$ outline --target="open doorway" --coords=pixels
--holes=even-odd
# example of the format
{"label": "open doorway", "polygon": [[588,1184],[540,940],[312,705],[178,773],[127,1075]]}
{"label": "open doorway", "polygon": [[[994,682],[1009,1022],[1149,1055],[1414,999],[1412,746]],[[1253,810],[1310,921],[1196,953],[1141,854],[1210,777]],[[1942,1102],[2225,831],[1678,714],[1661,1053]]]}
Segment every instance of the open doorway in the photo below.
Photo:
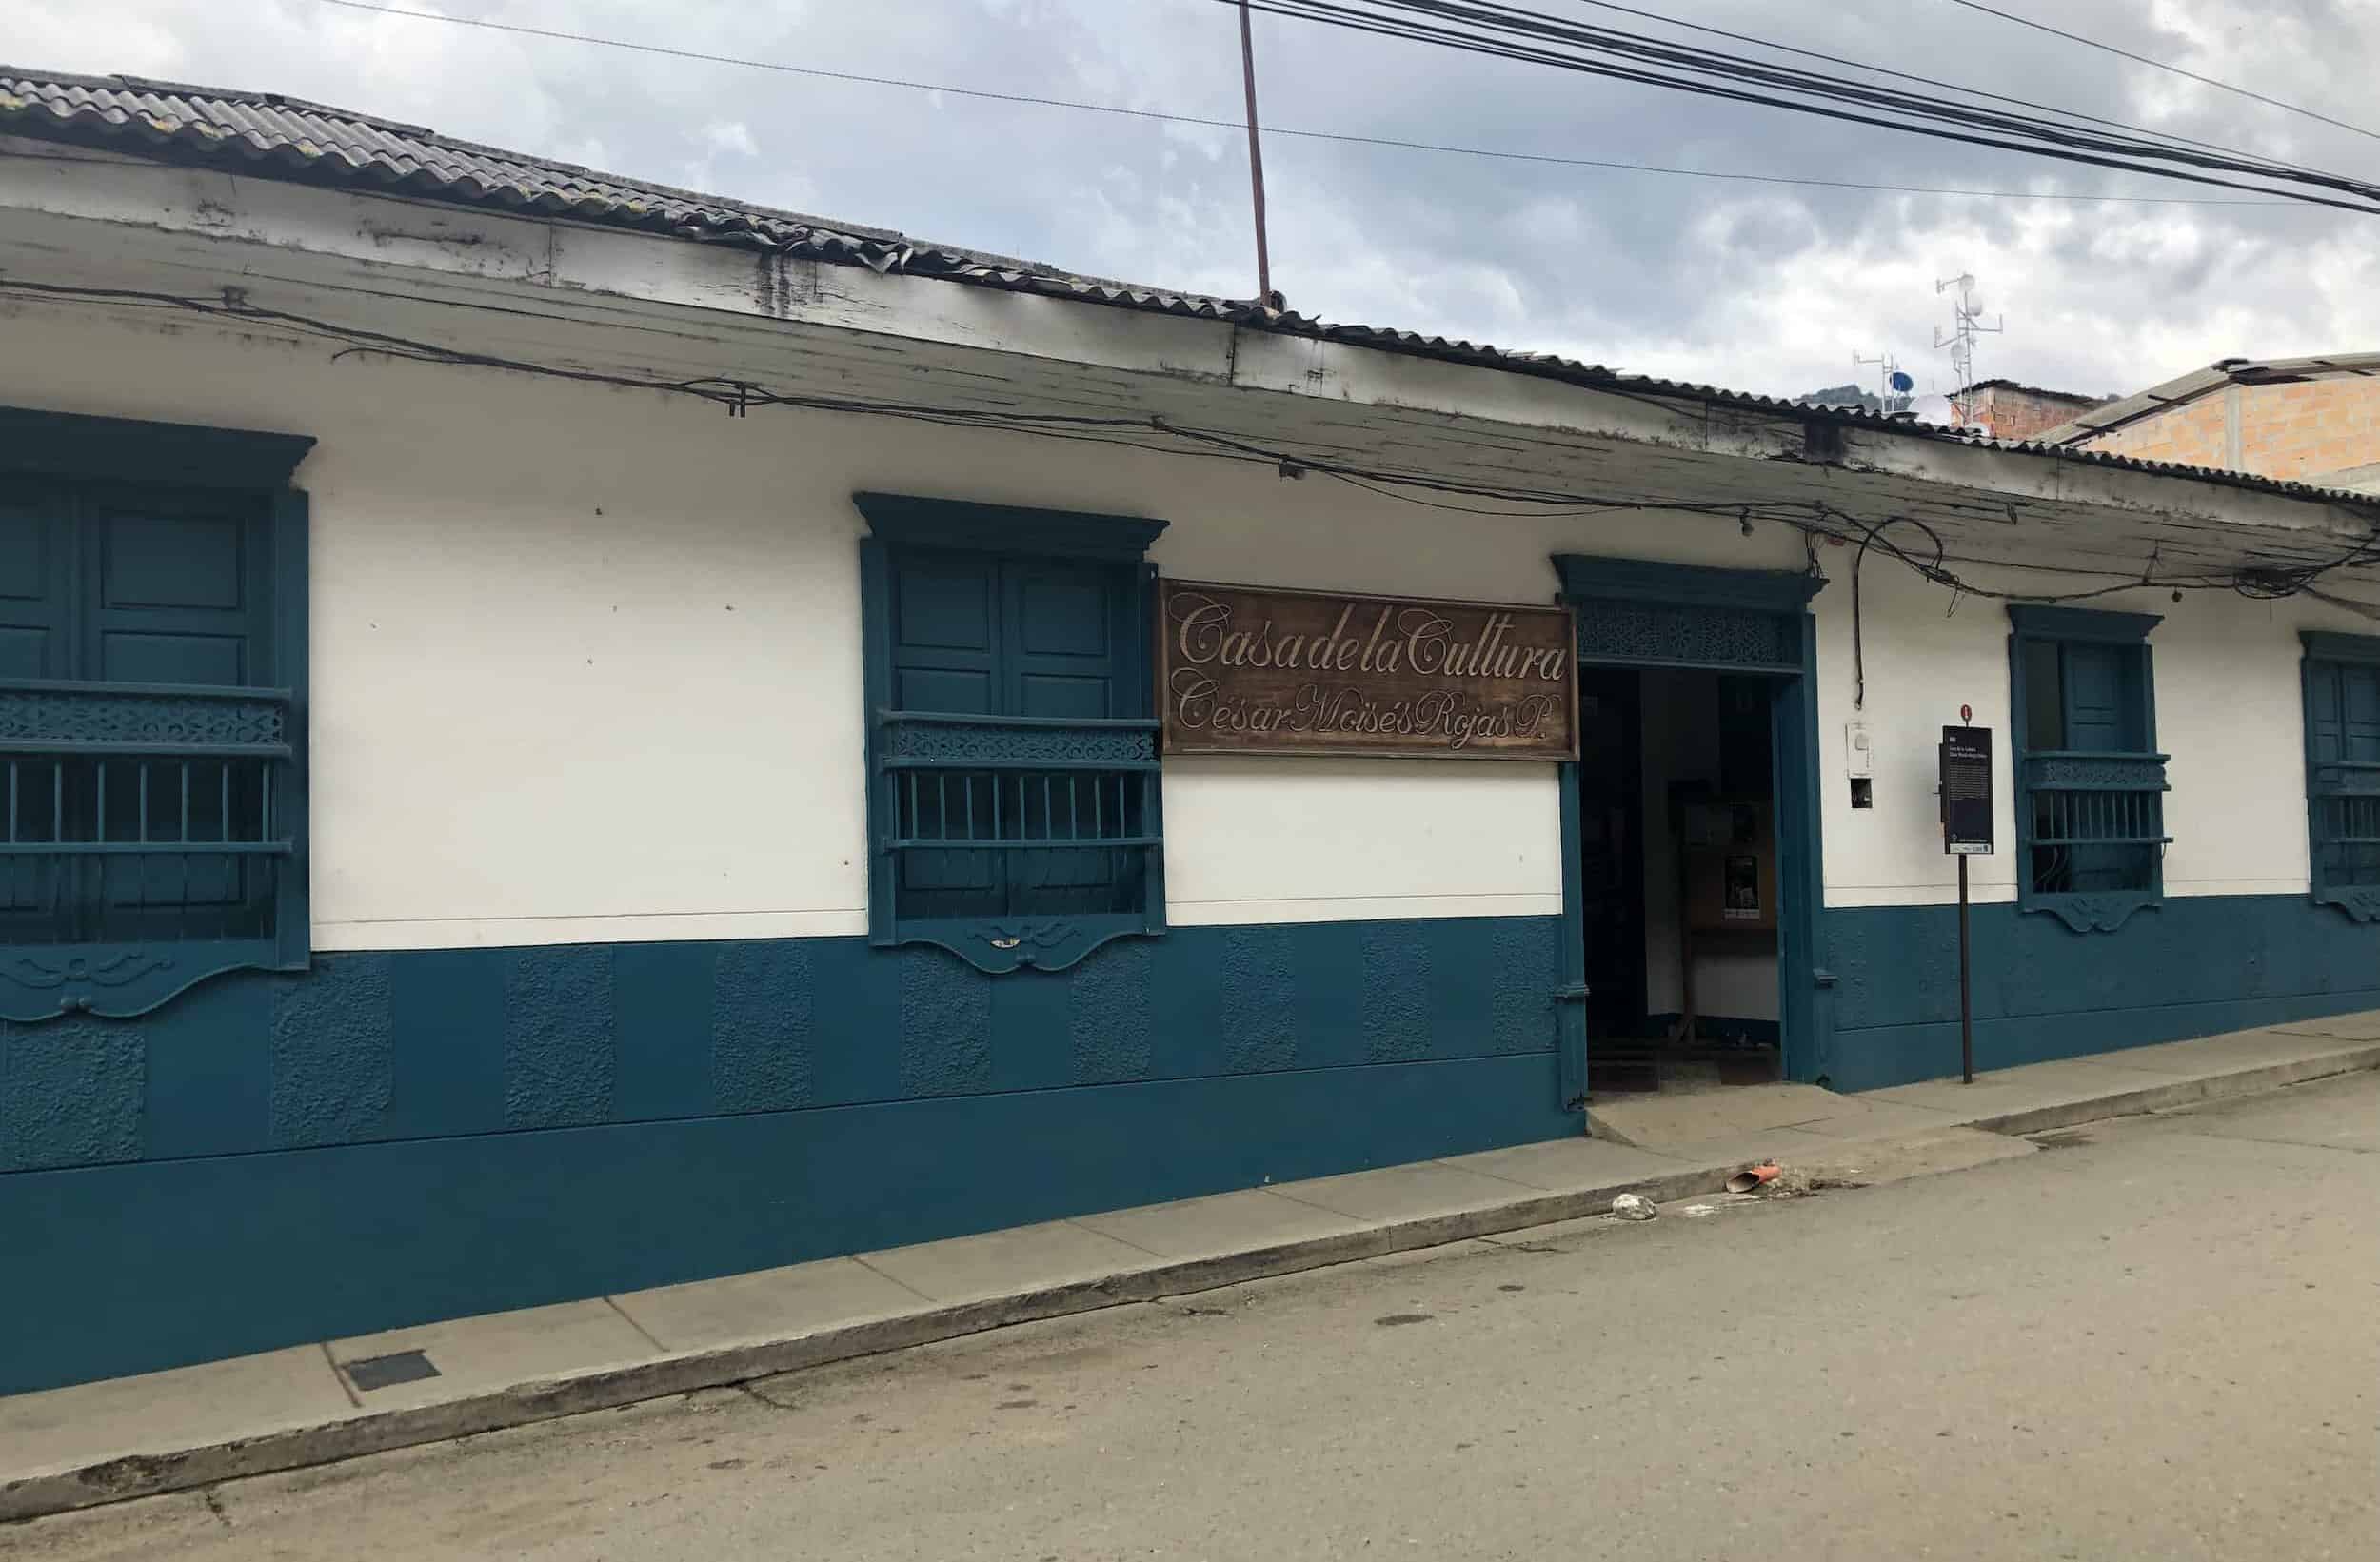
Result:
{"label": "open doorway", "polygon": [[1580,919],[1584,939],[1590,1094],[1687,1090],[1781,1079],[1779,997],[1779,889],[1773,720],[1775,680],[1697,670],[1582,668],[1579,766]]}

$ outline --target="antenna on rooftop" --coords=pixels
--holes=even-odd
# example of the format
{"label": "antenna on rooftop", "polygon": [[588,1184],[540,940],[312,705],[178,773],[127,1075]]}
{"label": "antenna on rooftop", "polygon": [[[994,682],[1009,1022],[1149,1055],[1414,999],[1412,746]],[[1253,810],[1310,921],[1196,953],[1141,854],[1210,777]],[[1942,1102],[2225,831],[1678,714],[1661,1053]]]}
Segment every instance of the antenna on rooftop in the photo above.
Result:
{"label": "antenna on rooftop", "polygon": [[1976,279],[1970,272],[1936,283],[1937,296],[1954,287],[1958,289],[1953,305],[1954,325],[1946,336],[1937,327],[1934,349],[1949,348],[1955,386],[1952,398],[1954,412],[1961,425],[1971,424],[1975,339],[1981,334],[1998,333],[2004,329],[2004,315],[1989,326],[1982,324],[1985,304],[1975,290]]}
{"label": "antenna on rooftop", "polygon": [[1881,412],[1889,415],[1908,411],[1912,405],[1914,379],[1900,368],[1896,358],[1886,352],[1874,357],[1864,357],[1854,351],[1854,367],[1875,367],[1878,373],[1878,405]]}

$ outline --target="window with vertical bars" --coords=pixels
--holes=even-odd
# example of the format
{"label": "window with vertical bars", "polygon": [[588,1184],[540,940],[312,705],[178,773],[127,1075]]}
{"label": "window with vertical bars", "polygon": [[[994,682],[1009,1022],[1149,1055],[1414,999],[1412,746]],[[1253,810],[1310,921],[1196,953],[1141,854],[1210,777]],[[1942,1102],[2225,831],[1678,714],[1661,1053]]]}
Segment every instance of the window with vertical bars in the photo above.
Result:
{"label": "window with vertical bars", "polygon": [[2075,926],[2106,930],[2162,895],[2162,854],[2171,838],[2166,830],[2167,756],[2155,750],[2152,668],[2146,635],[2157,620],[2148,616],[2017,605],[2010,608],[2018,826],[2020,904],[2059,914]]}
{"label": "window with vertical bars", "polygon": [[5,763],[5,825],[0,838],[0,938],[10,945],[271,939],[281,877],[296,854],[296,842],[274,793],[294,755],[286,740],[288,699],[284,691],[18,682],[0,685],[0,761]]}
{"label": "window with vertical bars", "polygon": [[[285,489],[137,482],[0,469],[0,952],[8,956],[0,1010],[139,1012],[212,971],[245,965],[287,969],[304,963],[306,946],[302,780],[294,675],[304,649],[283,643],[303,598],[302,547],[282,545],[302,514]],[[113,431],[105,420],[65,420]]]}
{"label": "window with vertical bars", "polygon": [[2309,632],[2304,638],[2307,652],[2303,664],[2311,888],[2317,900],[2339,905],[2360,919],[2380,919],[2380,638]]}
{"label": "window with vertical bars", "polygon": [[936,942],[988,972],[1067,964],[1109,938],[1163,929],[1158,726],[1150,685],[1149,571],[1138,553],[1158,524],[862,496],[875,533],[863,545],[870,715],[871,937],[880,943]]}

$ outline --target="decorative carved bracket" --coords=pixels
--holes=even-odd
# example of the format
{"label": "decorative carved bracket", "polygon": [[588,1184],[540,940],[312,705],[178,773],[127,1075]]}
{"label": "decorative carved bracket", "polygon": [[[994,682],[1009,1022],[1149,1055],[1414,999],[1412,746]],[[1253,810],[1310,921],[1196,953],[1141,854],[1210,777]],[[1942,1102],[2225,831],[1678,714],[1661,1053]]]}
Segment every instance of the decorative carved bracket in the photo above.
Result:
{"label": "decorative carved bracket", "polygon": [[1138,919],[1111,918],[987,920],[963,924],[932,926],[906,934],[897,941],[903,944],[923,944],[943,949],[986,975],[1004,975],[1026,969],[1055,971],[1069,968],[1107,942],[1130,936],[1154,936],[1157,930],[1142,925]]}
{"label": "decorative carved bracket", "polygon": [[2021,908],[2027,912],[2051,913],[2075,933],[2112,933],[2119,930],[2134,912],[2160,904],[2159,896],[2149,892],[2065,893],[2033,898]]}
{"label": "decorative carved bracket", "polygon": [[2317,900],[2336,907],[2351,919],[2360,923],[2380,922],[2380,886],[2357,886],[2330,887],[2318,893]]}
{"label": "decorative carved bracket", "polygon": [[0,954],[0,1020],[31,1024],[79,1013],[109,1018],[130,1018],[151,1012],[205,979],[233,969],[274,969],[278,962],[270,945],[229,945],[201,942],[190,944],[188,959],[149,948],[110,946],[29,950],[22,947]]}

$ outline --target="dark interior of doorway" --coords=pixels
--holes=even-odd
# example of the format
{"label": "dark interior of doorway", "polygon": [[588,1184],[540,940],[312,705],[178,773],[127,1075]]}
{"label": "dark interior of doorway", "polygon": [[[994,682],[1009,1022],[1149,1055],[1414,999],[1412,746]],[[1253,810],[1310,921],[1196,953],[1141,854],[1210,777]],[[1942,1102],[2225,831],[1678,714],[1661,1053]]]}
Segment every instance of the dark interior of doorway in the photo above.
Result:
{"label": "dark interior of doorway", "polygon": [[1772,995],[1777,945],[1772,682],[1716,674],[1589,667],[1581,679],[1580,863],[1590,1096],[1765,1082],[1782,1078],[1775,1001],[1745,1003],[1746,976],[1767,971]]}

